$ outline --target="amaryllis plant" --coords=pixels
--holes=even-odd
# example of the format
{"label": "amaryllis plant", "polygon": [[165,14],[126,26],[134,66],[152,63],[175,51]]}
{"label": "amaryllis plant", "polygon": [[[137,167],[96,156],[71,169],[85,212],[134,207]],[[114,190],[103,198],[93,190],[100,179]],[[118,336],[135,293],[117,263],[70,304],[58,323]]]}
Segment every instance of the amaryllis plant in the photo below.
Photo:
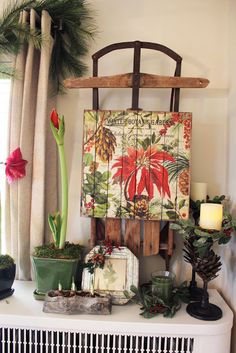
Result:
{"label": "amaryllis plant", "polygon": [[5,166],[5,172],[7,179],[8,183],[10,184],[14,181],[21,178],[25,177],[26,173],[26,169],[25,169],[27,162],[27,161],[22,158],[22,154],[20,149],[19,147],[13,151],[7,159],[6,162],[0,162],[0,164],[4,164]]}
{"label": "amaryllis plant", "polygon": [[60,249],[63,249],[65,245],[66,233],[67,229],[68,207],[68,182],[66,162],[65,158],[64,143],[64,137],[65,129],[64,120],[64,116],[59,117],[56,110],[54,109],[51,114],[50,119],[50,124],[52,132],[58,147],[59,159],[60,163],[61,185],[61,198],[62,196],[61,205],[61,212],[57,212],[54,214],[49,214],[48,218],[49,224],[53,237],[55,246]]}
{"label": "amaryllis plant", "polygon": [[163,161],[168,161],[175,162],[175,160],[169,153],[162,151],[158,151],[157,146],[153,145],[145,150],[143,148],[137,149],[131,147],[127,149],[127,155],[124,155],[118,158],[116,163],[113,164],[112,168],[117,168],[117,170],[113,177],[115,182],[124,182],[125,186],[125,196],[127,200],[133,201],[135,195],[141,195],[143,191],[146,191],[150,201],[154,196],[154,185],[156,186],[159,193],[170,197],[170,193],[167,169],[163,165]]}

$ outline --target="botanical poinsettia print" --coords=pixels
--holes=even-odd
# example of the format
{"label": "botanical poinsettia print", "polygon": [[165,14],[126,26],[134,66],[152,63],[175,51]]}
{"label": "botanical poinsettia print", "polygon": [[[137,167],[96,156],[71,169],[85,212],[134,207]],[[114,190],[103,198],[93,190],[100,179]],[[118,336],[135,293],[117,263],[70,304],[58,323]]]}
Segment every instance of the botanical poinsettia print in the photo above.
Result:
{"label": "botanical poinsettia print", "polygon": [[188,218],[189,202],[189,190],[190,170],[189,166],[191,138],[191,113],[177,113],[130,111],[85,111],[84,118],[83,180],[82,185],[81,210],[83,215],[94,217],[134,218],[160,220],[174,220],[178,218]]}

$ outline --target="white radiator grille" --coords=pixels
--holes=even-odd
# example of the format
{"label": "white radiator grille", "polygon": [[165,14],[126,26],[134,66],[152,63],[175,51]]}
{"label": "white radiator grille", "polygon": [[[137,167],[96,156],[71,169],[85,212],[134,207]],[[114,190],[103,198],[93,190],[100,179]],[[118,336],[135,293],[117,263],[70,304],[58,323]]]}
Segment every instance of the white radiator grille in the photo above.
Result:
{"label": "white radiator grille", "polygon": [[187,337],[145,336],[141,336],[113,334],[102,334],[67,332],[40,330],[15,328],[0,328],[0,352],[3,353],[194,353],[194,338]]}

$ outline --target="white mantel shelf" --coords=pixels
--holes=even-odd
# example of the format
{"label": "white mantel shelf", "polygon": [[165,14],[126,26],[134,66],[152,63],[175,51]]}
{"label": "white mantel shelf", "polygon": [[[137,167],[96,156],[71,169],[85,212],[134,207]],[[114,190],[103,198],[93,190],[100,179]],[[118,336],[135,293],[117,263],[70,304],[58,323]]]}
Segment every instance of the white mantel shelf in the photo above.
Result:
{"label": "white mantel shelf", "polygon": [[143,335],[162,334],[180,335],[178,334],[205,336],[215,336],[222,335],[231,331],[233,320],[233,313],[216,290],[210,290],[210,301],[220,307],[223,312],[223,317],[219,320],[210,322],[198,320],[189,316],[185,310],[185,304],[177,313],[174,318],[165,318],[161,315],[151,319],[146,319],[139,315],[140,311],[138,305],[132,304],[128,304],[124,306],[113,306],[111,315],[100,316],[98,315],[71,315],[49,314],[42,311],[43,301],[37,301],[33,298],[34,282],[20,281],[15,281],[13,287],[15,290],[13,296],[0,301],[0,326],[9,327],[22,327],[27,328],[36,327],[40,329],[62,330],[73,331],[83,330],[83,332],[88,332],[105,333],[107,332],[112,333],[127,334],[131,333],[136,335],[141,334]]}

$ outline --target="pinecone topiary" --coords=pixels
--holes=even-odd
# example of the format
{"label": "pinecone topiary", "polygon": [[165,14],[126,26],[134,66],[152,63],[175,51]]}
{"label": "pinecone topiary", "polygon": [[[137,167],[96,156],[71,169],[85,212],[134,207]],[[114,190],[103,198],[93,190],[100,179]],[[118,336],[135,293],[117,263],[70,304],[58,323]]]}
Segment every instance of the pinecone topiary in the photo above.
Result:
{"label": "pinecone topiary", "polygon": [[115,151],[116,142],[116,138],[110,129],[107,128],[103,126],[100,126],[100,127],[96,133],[95,138],[95,146],[96,152],[99,157],[103,162],[107,162],[112,159],[113,154]]}
{"label": "pinecone topiary", "polygon": [[192,265],[193,265],[197,258],[197,253],[196,249],[193,244],[193,240],[192,238],[188,238],[190,239],[184,241],[184,244],[185,248],[183,249],[184,255],[184,259],[189,263]]}
{"label": "pinecone topiary", "polygon": [[[184,258],[187,262],[191,264],[195,272],[201,277],[203,281],[207,281],[208,282],[213,279],[217,277],[217,274],[221,267],[220,256],[214,253],[213,249],[208,249],[203,257],[199,256],[197,249],[194,245],[193,242],[194,242],[194,238],[192,237],[188,239],[184,242],[184,244],[185,248],[183,249],[184,253]],[[210,248],[210,243],[209,246]]]}
{"label": "pinecone topiary", "polygon": [[222,263],[220,261],[220,256],[216,255],[213,250],[210,250],[207,254],[207,255],[202,258],[198,257],[194,260],[193,267],[196,272],[202,279],[204,281],[208,282],[212,280],[218,276],[218,272],[221,268]]}

